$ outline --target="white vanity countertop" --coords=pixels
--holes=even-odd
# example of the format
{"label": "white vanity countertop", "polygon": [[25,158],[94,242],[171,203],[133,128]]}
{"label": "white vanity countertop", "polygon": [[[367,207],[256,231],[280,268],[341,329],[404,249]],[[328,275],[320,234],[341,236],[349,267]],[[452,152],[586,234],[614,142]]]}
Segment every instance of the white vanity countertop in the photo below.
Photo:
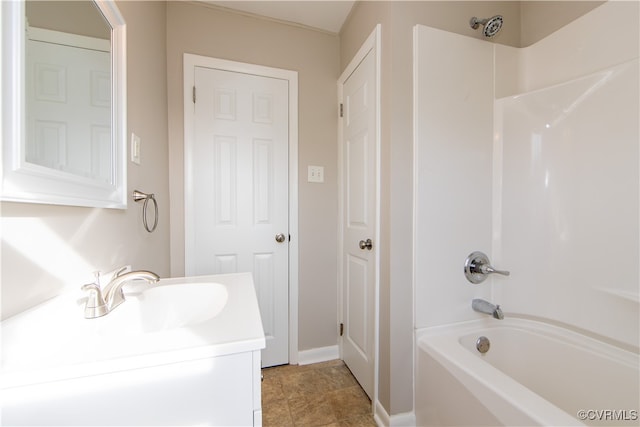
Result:
{"label": "white vanity countertop", "polygon": [[162,279],[157,284],[132,286],[156,286],[192,283],[218,283],[227,289],[227,304],[215,317],[192,325],[143,333],[133,333],[125,331],[121,334],[101,333],[103,327],[110,321],[109,317],[126,305],[127,301],[102,318],[96,319],[84,319],[84,306],[77,301],[83,297],[82,292],[72,292],[62,295],[8,319],[0,323],[2,330],[2,367],[0,371],[0,390],[24,385],[147,367],[258,350],[265,348],[265,339],[251,273],[239,273],[183,278]]}

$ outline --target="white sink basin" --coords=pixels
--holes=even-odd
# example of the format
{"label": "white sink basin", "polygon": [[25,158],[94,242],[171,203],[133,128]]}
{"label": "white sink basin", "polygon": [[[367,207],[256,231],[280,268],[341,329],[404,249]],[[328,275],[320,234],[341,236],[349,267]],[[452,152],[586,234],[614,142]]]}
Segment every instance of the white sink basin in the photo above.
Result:
{"label": "white sink basin", "polygon": [[133,287],[125,292],[125,301],[111,312],[100,318],[86,320],[96,325],[96,333],[103,335],[122,334],[129,335],[156,332],[176,328],[195,325],[216,317],[226,306],[228,298],[227,288],[222,284],[211,282],[166,284],[161,280],[158,284],[146,285],[142,288]]}
{"label": "white sink basin", "polygon": [[162,279],[156,284],[133,282],[124,286],[125,301],[110,313],[98,319],[85,319],[83,315],[86,295],[79,290],[64,294],[0,323],[2,342],[0,349],[0,409],[3,425],[225,425],[251,425],[256,413],[260,413],[260,349],[265,348],[265,339],[251,273],[230,274]]}

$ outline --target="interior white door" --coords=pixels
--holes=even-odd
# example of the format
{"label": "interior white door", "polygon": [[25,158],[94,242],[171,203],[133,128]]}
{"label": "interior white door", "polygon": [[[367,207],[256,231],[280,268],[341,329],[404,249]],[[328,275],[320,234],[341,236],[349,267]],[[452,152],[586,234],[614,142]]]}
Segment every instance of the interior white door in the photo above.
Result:
{"label": "interior white door", "polygon": [[[76,40],[76,36],[70,35],[65,45],[55,41],[26,40],[26,67],[27,71],[26,88],[26,127],[27,131],[26,148],[26,161],[31,163],[111,184],[112,159],[110,122],[111,118],[110,55],[108,50],[104,51],[70,44]],[[65,34],[54,32],[48,32],[44,34]]]}
{"label": "interior white door", "polygon": [[375,50],[371,49],[343,85],[343,115],[342,126],[343,214],[343,244],[342,255],[343,311],[342,315],[344,326],[342,346],[343,359],[369,397],[373,397],[375,359],[374,336],[375,326],[376,241],[375,243],[377,194],[376,183],[376,71]]}
{"label": "interior white door", "polygon": [[280,79],[204,67],[195,67],[194,142],[190,153],[186,153],[185,222],[189,224],[185,238],[186,275],[198,275],[243,272],[253,273],[266,340],[266,348],[262,354],[262,367],[289,363],[289,357],[289,292],[288,141],[288,81]]}

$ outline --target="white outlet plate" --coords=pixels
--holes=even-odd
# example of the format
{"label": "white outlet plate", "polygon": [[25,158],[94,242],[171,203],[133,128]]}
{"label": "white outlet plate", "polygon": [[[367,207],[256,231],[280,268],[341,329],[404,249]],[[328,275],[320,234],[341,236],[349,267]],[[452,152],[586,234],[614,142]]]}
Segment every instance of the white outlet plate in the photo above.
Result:
{"label": "white outlet plate", "polygon": [[141,144],[141,140],[139,136],[138,136],[134,133],[132,133],[131,140],[131,161],[139,165],[141,163],[140,158]]}
{"label": "white outlet plate", "polygon": [[325,182],[324,181],[324,167],[320,166],[308,166],[308,182],[321,183]]}

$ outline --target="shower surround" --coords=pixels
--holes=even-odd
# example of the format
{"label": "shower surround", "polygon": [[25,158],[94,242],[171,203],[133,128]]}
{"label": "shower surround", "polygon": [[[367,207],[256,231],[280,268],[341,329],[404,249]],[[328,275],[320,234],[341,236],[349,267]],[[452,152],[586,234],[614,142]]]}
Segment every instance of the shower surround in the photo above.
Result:
{"label": "shower surround", "polygon": [[[415,321],[418,336],[433,327],[480,319],[482,315],[471,310],[471,300],[479,297],[500,305],[506,318],[518,317],[579,331],[607,345],[613,345],[637,357],[639,341],[640,179],[640,112],[638,92],[639,10],[638,2],[607,2],[532,46],[520,49],[489,43],[418,25],[414,32],[414,53],[415,263],[414,279]],[[493,277],[478,286],[466,281],[463,274],[464,257],[477,249],[488,254],[496,268],[512,271],[510,277]],[[421,371],[418,351],[416,381]],[[416,392],[416,409],[423,396]],[[592,31],[605,26],[606,32]]]}
{"label": "shower surround", "polygon": [[[424,26],[415,27],[414,111],[415,135],[415,243],[415,325],[417,329],[483,317],[471,310],[471,299],[480,298],[500,304],[506,315],[521,314],[551,319],[638,348],[640,231],[639,222],[640,167],[637,63],[640,51],[638,22],[639,2],[608,2],[532,46],[520,49],[491,43]],[[510,277],[494,276],[478,286],[467,282],[463,273],[464,259],[476,249],[488,254],[495,268],[512,271]],[[596,24],[605,25],[610,31],[592,34]]]}

